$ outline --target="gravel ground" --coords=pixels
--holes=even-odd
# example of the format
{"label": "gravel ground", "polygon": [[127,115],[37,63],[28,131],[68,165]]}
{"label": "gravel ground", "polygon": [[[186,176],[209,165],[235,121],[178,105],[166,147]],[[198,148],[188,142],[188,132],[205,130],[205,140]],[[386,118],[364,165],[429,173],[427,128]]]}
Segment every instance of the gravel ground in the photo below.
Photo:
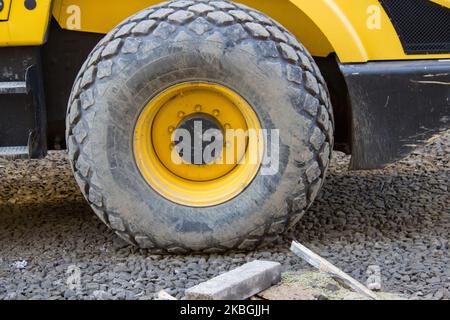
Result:
{"label": "gravel ground", "polygon": [[402,293],[413,299],[450,299],[450,259],[449,248],[450,214],[450,133],[448,132],[432,144],[416,152],[404,160],[384,170],[365,172],[351,172],[347,170],[349,158],[336,152],[326,184],[317,201],[295,230],[273,247],[249,254],[233,253],[226,255],[186,256],[161,256],[131,247],[120,240],[93,215],[81,195],[73,178],[64,152],[52,152],[46,160],[8,162],[0,160],[0,299],[152,299],[159,290],[163,289],[180,298],[189,287],[254,259],[265,259],[282,262],[285,271],[305,270],[306,265],[288,251],[290,240],[296,238],[363,282],[367,279],[366,271],[369,265],[379,265],[382,271],[383,289],[389,292]]}

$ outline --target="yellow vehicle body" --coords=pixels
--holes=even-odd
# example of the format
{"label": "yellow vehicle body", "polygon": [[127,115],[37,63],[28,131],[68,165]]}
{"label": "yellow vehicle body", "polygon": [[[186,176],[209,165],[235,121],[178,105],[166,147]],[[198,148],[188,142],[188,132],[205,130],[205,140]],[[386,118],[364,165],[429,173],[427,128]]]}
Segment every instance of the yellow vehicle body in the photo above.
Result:
{"label": "yellow vehicle body", "polygon": [[3,8],[1,12],[0,13],[0,21],[4,21],[8,20],[9,16],[9,12],[11,4],[11,0],[7,0],[7,1],[3,3]]}
{"label": "yellow vehicle body", "polygon": [[[383,60],[408,60],[450,58],[450,54],[405,54],[402,45],[394,27],[382,6],[377,0],[241,0],[240,2],[263,12],[278,21],[298,37],[298,38],[314,56],[325,57],[334,52],[343,63]],[[62,28],[79,32],[107,33],[116,25],[128,17],[147,7],[157,4],[162,1],[150,0],[123,1],[119,0],[68,0],[40,1],[34,10],[25,9],[22,1],[6,0],[4,5],[12,7],[3,9],[0,19],[0,40],[0,46],[22,46],[39,45],[45,43],[47,27],[52,14]],[[430,0],[443,6],[450,7],[449,0]]]}
{"label": "yellow vehicle body", "polygon": [[39,1],[35,9],[30,10],[25,7],[23,1],[11,0],[4,0],[5,5],[4,9],[0,12],[0,46],[25,46],[40,45],[45,43],[51,12],[52,1],[48,0],[43,1]]}

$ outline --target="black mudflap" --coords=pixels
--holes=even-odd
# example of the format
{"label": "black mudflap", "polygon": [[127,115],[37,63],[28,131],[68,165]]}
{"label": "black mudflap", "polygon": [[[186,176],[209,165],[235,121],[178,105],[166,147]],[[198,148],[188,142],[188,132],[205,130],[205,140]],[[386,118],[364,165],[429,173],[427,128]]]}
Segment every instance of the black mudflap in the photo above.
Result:
{"label": "black mudflap", "polygon": [[402,158],[418,147],[429,142],[441,132],[448,129],[450,124],[450,60],[423,60],[415,61],[372,62],[363,64],[350,64],[340,65],[347,84],[352,112],[352,154],[351,169],[374,169],[381,168]]}

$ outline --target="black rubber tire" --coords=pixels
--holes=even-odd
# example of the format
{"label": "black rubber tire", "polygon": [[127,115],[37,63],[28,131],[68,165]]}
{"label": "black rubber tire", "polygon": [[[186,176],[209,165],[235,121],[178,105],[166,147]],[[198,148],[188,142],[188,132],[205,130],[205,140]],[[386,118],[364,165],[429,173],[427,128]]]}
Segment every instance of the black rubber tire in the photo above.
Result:
{"label": "black rubber tire", "polygon": [[[192,252],[221,252],[229,250],[246,250],[264,246],[296,224],[315,198],[323,183],[333,147],[333,123],[331,105],[325,82],[316,64],[305,48],[285,28],[261,13],[240,4],[223,1],[173,1],[149,8],[129,18],[113,30],[96,46],[79,73],[70,98],[67,120],[67,139],[69,156],[77,182],[96,214],[121,237],[133,244],[159,252],[181,253]],[[247,189],[235,198],[223,204],[206,208],[192,208],[175,204],[165,199],[151,189],[140,174],[133,156],[133,130],[138,117],[143,108],[154,95],[175,84],[192,80],[200,80],[221,83],[237,91],[253,106],[264,129],[280,129],[280,166],[278,174],[271,176],[258,175]]]}

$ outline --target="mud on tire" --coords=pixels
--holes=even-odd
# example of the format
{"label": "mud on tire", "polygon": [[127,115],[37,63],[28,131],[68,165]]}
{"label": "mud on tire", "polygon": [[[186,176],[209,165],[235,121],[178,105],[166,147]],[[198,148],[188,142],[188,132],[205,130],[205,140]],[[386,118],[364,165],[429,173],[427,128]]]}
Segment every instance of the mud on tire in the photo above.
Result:
{"label": "mud on tire", "polygon": [[[67,119],[67,139],[69,156],[76,179],[83,193],[97,215],[120,236],[132,244],[158,252],[182,253],[191,252],[217,252],[253,249],[267,244],[296,224],[315,198],[323,183],[333,147],[333,123],[331,106],[325,82],[312,58],[303,46],[281,25],[259,12],[239,4],[225,1],[190,1],[182,0],[165,3],[142,11],[123,22],[108,34],[91,53],[78,75],[70,98]],[[215,207],[192,208],[172,203],[153,191],[141,176],[133,157],[133,128],[145,104],[159,92],[178,83],[195,80],[221,83],[235,90],[252,105],[265,129],[280,129],[280,161],[279,172],[272,176],[258,175],[249,187],[234,199]]]}

